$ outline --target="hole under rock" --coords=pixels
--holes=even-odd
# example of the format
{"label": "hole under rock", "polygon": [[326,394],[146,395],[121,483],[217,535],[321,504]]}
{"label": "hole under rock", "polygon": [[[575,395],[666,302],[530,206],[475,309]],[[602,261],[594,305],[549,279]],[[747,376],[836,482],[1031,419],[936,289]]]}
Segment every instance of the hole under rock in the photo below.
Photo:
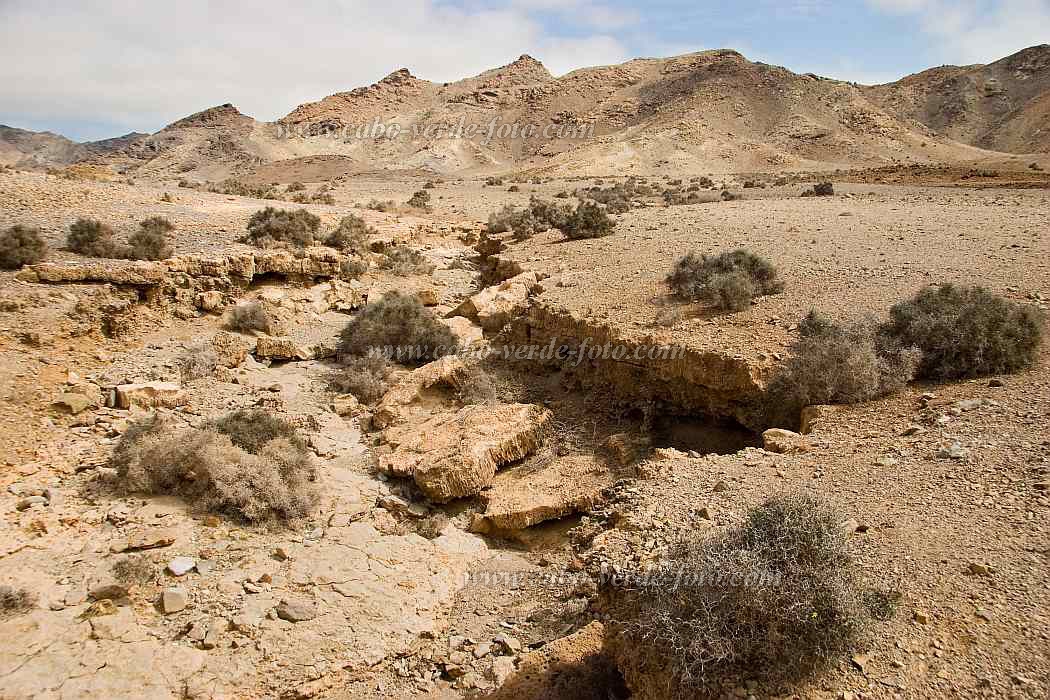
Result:
{"label": "hole under rock", "polygon": [[748,447],[762,447],[761,436],[729,418],[714,418],[703,416],[662,415],[654,419],[651,434],[654,447],[672,448],[685,452],[698,452],[702,454],[733,454]]}

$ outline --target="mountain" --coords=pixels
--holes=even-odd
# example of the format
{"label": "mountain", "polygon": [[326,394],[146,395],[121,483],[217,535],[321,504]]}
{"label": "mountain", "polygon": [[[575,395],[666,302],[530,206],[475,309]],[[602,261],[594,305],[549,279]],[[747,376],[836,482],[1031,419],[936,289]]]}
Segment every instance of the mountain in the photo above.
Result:
{"label": "mountain", "polygon": [[49,132],[36,132],[0,125],[0,164],[11,165],[25,169],[43,168],[66,165],[106,157],[122,151],[131,144],[149,136],[148,134],[132,133],[119,137],[93,142],[78,143],[59,135]]}
{"label": "mountain", "polygon": [[[227,103],[174,122],[152,136],[132,138],[95,157],[143,175],[217,180],[233,175],[276,181],[293,168],[305,180],[303,164],[323,162],[326,171],[425,170],[441,173],[495,172],[528,169],[561,173],[693,171],[703,173],[821,169],[841,167],[972,161],[989,156],[988,149],[1019,153],[1050,150],[1047,127],[1050,110],[1050,47],[1039,45],[987,66],[940,67],[881,86],[863,86],[752,61],[733,50],[712,50],[663,59],[636,59],[623,64],[582,69],[556,78],[538,60],[526,55],[507,65],[452,83],[427,82],[403,68],[372,84],[298,106],[276,122],[258,122]],[[59,156],[64,153],[57,143],[50,148]]]}
{"label": "mountain", "polygon": [[985,149],[1013,153],[1050,152],[1050,45],[1045,44],[1028,48],[988,65],[959,66],[943,66],[912,75],[894,83],[867,88],[863,91],[873,103],[901,119],[924,126],[934,133]]}

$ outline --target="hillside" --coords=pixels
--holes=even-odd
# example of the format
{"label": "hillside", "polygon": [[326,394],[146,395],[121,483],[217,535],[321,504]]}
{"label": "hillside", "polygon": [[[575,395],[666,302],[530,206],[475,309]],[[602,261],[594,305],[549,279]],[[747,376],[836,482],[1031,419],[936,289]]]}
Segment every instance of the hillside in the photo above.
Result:
{"label": "hillside", "polygon": [[[296,165],[297,176],[309,179],[311,162],[323,162],[316,176],[377,170],[421,170],[447,174],[535,170],[563,174],[590,172],[622,173],[783,171],[882,166],[906,163],[974,162],[990,157],[988,150],[1022,154],[1050,150],[1050,46],[1033,47],[988,66],[938,67],[887,85],[867,87],[752,61],[732,50],[712,50],[663,59],[636,59],[623,64],[582,69],[557,78],[531,56],[457,82],[441,84],[422,79],[403,68],[372,84],[301,105],[276,122],[259,122],[227,103],[178,120],[150,137],[130,139],[106,152],[88,148],[87,155],[146,176],[217,180],[230,176],[280,179],[281,164]],[[87,157],[81,145],[40,134],[32,163],[66,163]]]}
{"label": "hillside", "polygon": [[1050,152],[1050,45],[1044,44],[1026,49],[988,65],[946,66],[921,72],[893,83],[863,89],[866,96],[875,104],[900,118],[929,128],[933,133],[989,150],[1013,153]]}
{"label": "hillside", "polygon": [[149,135],[138,133],[130,133],[123,136],[92,142],[77,143],[65,137],[49,132],[37,132],[0,125],[0,165],[10,165],[26,169],[55,166],[67,165],[99,157],[105,158],[123,150]]}

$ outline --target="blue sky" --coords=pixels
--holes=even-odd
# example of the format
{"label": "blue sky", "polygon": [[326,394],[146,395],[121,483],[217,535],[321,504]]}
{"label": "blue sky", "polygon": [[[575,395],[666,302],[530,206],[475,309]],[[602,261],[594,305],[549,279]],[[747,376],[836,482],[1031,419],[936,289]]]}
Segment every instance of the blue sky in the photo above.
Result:
{"label": "blue sky", "polygon": [[758,0],[751,2],[582,0],[302,0],[296,5],[280,0],[182,0],[178,3],[146,3],[130,0],[80,0],[76,3],[42,3],[35,0],[0,0],[0,123],[36,130],[49,129],[78,140],[105,138],[132,131],[152,131],[195,111],[229,101],[258,119],[275,119],[303,102],[370,83],[402,66],[431,81],[455,80],[511,61],[524,52],[537,57],[556,75],[581,67],[715,48],[734,48],[751,59],[863,83],[886,82],[937,64],[990,62],[1030,45],[1050,42],[1050,0]]}

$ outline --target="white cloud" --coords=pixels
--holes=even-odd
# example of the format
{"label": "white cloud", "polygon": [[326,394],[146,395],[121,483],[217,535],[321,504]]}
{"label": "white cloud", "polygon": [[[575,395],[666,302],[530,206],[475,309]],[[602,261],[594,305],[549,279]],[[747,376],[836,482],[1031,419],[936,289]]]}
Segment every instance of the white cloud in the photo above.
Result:
{"label": "white cloud", "polygon": [[869,5],[877,9],[898,14],[914,16],[921,30],[933,40],[936,55],[946,62],[957,63],[985,63],[997,60],[1026,47],[1047,42],[1050,25],[1050,0],[868,0]]}
{"label": "white cloud", "polygon": [[81,0],[76,3],[42,3],[31,0],[0,0],[0,46],[6,55],[0,63],[0,109],[29,123],[84,121],[121,125],[127,129],[153,129],[200,109],[228,102],[259,119],[275,119],[303,102],[370,83],[403,66],[419,77],[441,82],[459,79],[514,60],[521,53],[531,53],[556,74],[587,65],[624,61],[627,50],[601,28],[624,20],[622,15],[593,1],[569,3],[592,10],[591,31],[568,37],[551,36],[535,16],[529,0],[495,9],[467,9],[431,0],[304,0],[295,4],[273,0],[188,0],[164,4],[115,0]]}

